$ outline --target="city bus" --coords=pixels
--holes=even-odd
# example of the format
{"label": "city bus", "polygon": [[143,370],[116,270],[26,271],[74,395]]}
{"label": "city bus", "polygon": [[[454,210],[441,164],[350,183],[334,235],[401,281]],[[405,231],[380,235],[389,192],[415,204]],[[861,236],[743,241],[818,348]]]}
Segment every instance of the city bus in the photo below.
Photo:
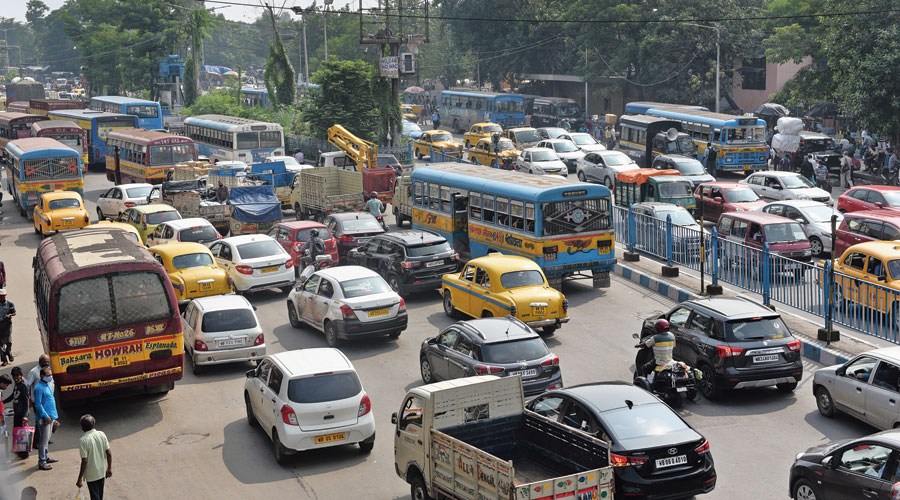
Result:
{"label": "city bus", "polygon": [[443,235],[463,258],[476,258],[495,252],[524,256],[538,263],[551,283],[558,288],[564,278],[591,277],[594,287],[610,287],[610,272],[615,263],[611,192],[605,186],[572,181],[556,176],[540,176],[451,162],[416,168],[411,177],[412,211],[412,228],[429,230]]}
{"label": "city bus", "polygon": [[193,141],[189,138],[156,131],[150,131],[143,129],[125,129],[109,132],[106,141],[108,152],[106,159],[106,178],[116,183],[116,177],[114,147],[119,147],[119,170],[122,183],[141,183],[160,184],[166,180],[169,172],[173,170],[176,164],[197,160],[197,152]]}
{"label": "city bus", "polygon": [[44,137],[37,137],[12,140],[5,147],[7,162],[7,191],[11,193],[22,215],[30,219],[33,215],[32,209],[38,204],[42,193],[57,190],[71,190],[83,195],[83,165],[80,153],[54,139]]}
{"label": "city bus", "polygon": [[708,107],[693,105],[684,105],[645,101],[628,102],[625,106],[625,115],[645,115],[649,109],[664,107],[678,107],[684,109],[703,111],[709,111]]}
{"label": "city bus", "polygon": [[401,95],[401,104],[407,104],[412,106],[412,111],[418,116],[421,114],[423,107],[428,104],[428,95],[421,92],[404,92]]}
{"label": "city bus", "polygon": [[650,168],[655,156],[672,154],[694,156],[696,151],[696,146],[690,136],[683,132],[681,121],[646,115],[623,115],[620,119],[620,139],[617,144],[617,149],[629,155],[637,165],[643,168]]}
{"label": "city bus", "polygon": [[583,112],[580,105],[572,99],[559,97],[546,97],[537,96],[526,98],[526,114],[531,114],[531,127],[558,127],[563,119],[581,122]]}
{"label": "city bus", "polygon": [[0,149],[4,148],[9,141],[19,139],[30,137],[31,125],[36,122],[47,120],[47,117],[18,112],[6,111],[8,112],[0,112]]}
{"label": "city bus", "polygon": [[88,144],[88,165],[101,166],[105,167],[105,161],[107,152],[105,139],[110,131],[129,128],[137,128],[137,118],[133,115],[113,113],[84,109],[76,109],[74,110],[60,110],[48,112],[48,118],[56,120],[68,120],[72,121],[85,130]]}
{"label": "city bus", "polygon": [[497,123],[506,128],[524,125],[525,121],[525,99],[522,95],[463,90],[444,90],[441,94],[441,100],[440,111],[442,124],[452,126],[452,130],[463,133],[470,128],[472,124],[487,122]]}
{"label": "city bus", "polygon": [[150,130],[163,130],[163,116],[160,104],[158,102],[140,99],[118,96],[97,96],[91,98],[89,108],[96,111],[103,111],[109,113],[116,113],[136,116],[138,120],[138,124],[135,128],[144,128]]}
{"label": "city bus", "polygon": [[85,104],[83,101],[67,99],[33,99],[29,101],[28,112],[36,115],[47,116],[50,111],[70,109],[85,109]]}
{"label": "city bus", "polygon": [[260,107],[265,108],[269,107],[270,103],[267,88],[249,87],[241,87],[241,102],[244,107]]}
{"label": "city bus", "polygon": [[39,243],[33,266],[33,290],[39,328],[44,350],[50,356],[53,375],[62,403],[78,399],[94,397],[111,390],[141,388],[153,392],[167,392],[183,375],[183,337],[175,293],[165,270],[160,263],[125,231],[93,230],[86,228],[79,231],[55,235]]}
{"label": "city bus", "polygon": [[6,112],[14,112],[18,113],[29,114],[29,101],[14,101],[8,103],[6,107]]}
{"label": "city bus", "polygon": [[83,165],[88,164],[88,148],[86,131],[70,120],[45,120],[33,123],[31,126],[30,137],[48,137],[56,140],[80,153]]}
{"label": "city bus", "polygon": [[[767,156],[765,133],[766,122],[760,118],[732,115],[675,107],[662,107],[660,108],[650,108],[646,113],[650,115],[680,121],[684,131],[692,137],[701,155],[706,155],[707,144],[710,143],[717,152],[715,171],[742,171],[747,173],[766,168]],[[715,176],[717,172],[710,172]]]}
{"label": "city bus", "polygon": [[243,118],[220,115],[199,115],[186,118],[184,128],[185,135],[190,138],[197,144],[198,152],[207,157],[213,162],[222,161],[242,161],[248,164],[264,162],[268,156],[279,156],[284,154],[284,139],[281,125]]}

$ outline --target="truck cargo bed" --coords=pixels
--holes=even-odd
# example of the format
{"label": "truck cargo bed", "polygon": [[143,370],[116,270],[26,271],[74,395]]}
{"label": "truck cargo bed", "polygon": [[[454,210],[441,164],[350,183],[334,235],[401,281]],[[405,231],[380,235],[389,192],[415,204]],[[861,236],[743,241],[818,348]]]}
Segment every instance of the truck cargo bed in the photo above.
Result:
{"label": "truck cargo bed", "polygon": [[550,464],[543,464],[531,458],[521,458],[513,460],[514,472],[514,485],[519,486],[523,484],[532,483],[573,473],[574,472],[560,470],[549,467]]}

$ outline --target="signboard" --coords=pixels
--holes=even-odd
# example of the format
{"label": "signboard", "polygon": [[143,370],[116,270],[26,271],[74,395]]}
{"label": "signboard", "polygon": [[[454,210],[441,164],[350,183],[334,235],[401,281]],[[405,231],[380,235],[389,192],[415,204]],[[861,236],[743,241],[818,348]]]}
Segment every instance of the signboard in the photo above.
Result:
{"label": "signboard", "polygon": [[396,56],[392,56],[390,57],[384,57],[380,58],[380,76],[392,78],[399,78],[399,58]]}

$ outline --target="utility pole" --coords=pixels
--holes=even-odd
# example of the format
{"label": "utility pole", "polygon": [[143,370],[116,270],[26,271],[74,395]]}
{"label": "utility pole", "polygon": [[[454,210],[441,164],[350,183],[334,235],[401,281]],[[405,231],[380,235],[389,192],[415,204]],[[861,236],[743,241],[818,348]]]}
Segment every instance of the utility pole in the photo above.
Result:
{"label": "utility pole", "polygon": [[[309,68],[306,33],[306,22],[308,14],[314,11],[314,5],[305,9],[296,6],[291,8],[291,9],[295,14],[300,16],[302,26],[303,48],[302,56],[305,61],[305,74],[306,84],[309,85]],[[327,48],[326,50],[326,59],[327,57]]]}
{"label": "utility pole", "polygon": [[691,23],[683,23],[683,24],[702,28],[715,30],[716,34],[716,67],[715,108],[715,112],[719,114],[720,108],[720,42],[721,44],[720,35],[720,30],[718,24],[712,25],[706,25]]}
{"label": "utility pole", "polygon": [[324,52],[325,60],[329,59],[328,58],[328,47],[327,24],[327,14],[330,6],[334,0],[324,0],[323,14],[324,40]]}
{"label": "utility pole", "polygon": [[585,75],[584,79],[585,85],[585,99],[584,114],[586,118],[590,116],[589,113],[589,95],[588,72],[587,68],[588,62],[588,49],[585,45]]}
{"label": "utility pole", "polygon": [[[7,75],[9,72],[9,48],[7,34],[8,31],[14,28],[9,28],[1,30],[4,32],[4,38],[3,43],[5,54],[5,66],[4,75]],[[21,53],[20,56],[21,59]]]}

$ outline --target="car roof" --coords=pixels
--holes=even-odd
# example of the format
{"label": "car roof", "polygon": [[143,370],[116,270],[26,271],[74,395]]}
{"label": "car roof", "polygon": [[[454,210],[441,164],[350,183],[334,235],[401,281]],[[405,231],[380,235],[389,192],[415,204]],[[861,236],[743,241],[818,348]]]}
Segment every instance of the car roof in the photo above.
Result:
{"label": "car roof", "polygon": [[267,235],[261,234],[249,234],[247,235],[241,235],[225,238],[219,241],[227,242],[232,245],[237,245],[257,241],[276,241]]}
{"label": "car roof", "polygon": [[852,250],[863,251],[869,254],[882,258],[882,260],[893,259],[900,257],[900,244],[894,241],[869,241],[867,242],[858,243],[849,247],[847,251]]}
{"label": "car roof", "polygon": [[774,223],[798,223],[794,220],[781,216],[759,211],[744,211],[742,212],[727,212],[722,214],[722,217],[744,220],[761,224]]}
{"label": "car roof", "polygon": [[276,223],[274,227],[284,227],[292,230],[299,229],[306,229],[317,228],[315,229],[328,228],[325,225],[315,221],[307,220],[303,220],[299,221],[288,221]]}
{"label": "car roof", "polygon": [[196,217],[192,217],[194,218],[178,219],[164,222],[163,225],[167,225],[179,230],[182,229],[200,226],[213,226],[207,219]]}
{"label": "car roof", "polygon": [[225,295],[219,295],[197,298],[192,301],[196,306],[204,311],[212,311],[236,309],[251,309],[253,307],[245,297],[237,294],[229,294]]}
{"label": "car roof", "polygon": [[376,238],[393,240],[408,246],[415,244],[427,244],[446,241],[444,237],[430,231],[410,229],[386,233],[376,236]]}
{"label": "car roof", "polygon": [[771,205],[783,205],[790,206],[798,208],[802,208],[814,206],[828,206],[824,203],[811,200],[787,199],[785,200],[779,200],[768,203],[766,206]]}
{"label": "car roof", "polygon": [[691,161],[700,162],[695,158],[690,156],[677,154],[668,154],[664,155],[660,155],[655,158],[658,159],[662,158],[669,159],[675,161]]}
{"label": "car roof", "polygon": [[56,190],[42,193],[41,197],[48,200],[59,199],[65,199],[69,198],[82,200],[81,195],[74,191],[66,191]]}
{"label": "car roof", "polygon": [[368,277],[380,276],[377,273],[365,267],[353,265],[349,265],[347,266],[341,266],[324,268],[314,273],[331,278],[339,282],[348,281],[346,280]]}
{"label": "car roof", "polygon": [[860,186],[854,187],[842,194],[845,195],[849,192],[858,189],[864,189],[876,191],[900,191],[900,186],[873,185],[869,185],[865,186]]}
{"label": "car roof", "polygon": [[660,400],[645,390],[631,384],[620,382],[598,382],[567,387],[556,392],[572,394],[593,407],[599,412],[603,412],[628,407],[626,401],[630,401],[635,405],[660,404]]}
{"label": "car roof", "polygon": [[717,181],[715,182],[706,182],[702,183],[697,187],[707,187],[705,186],[724,188],[746,188],[750,189],[748,185],[735,182]]}
{"label": "car roof", "polygon": [[703,298],[686,301],[685,304],[693,305],[720,316],[736,319],[758,317],[769,317],[780,316],[778,313],[760,303],[744,297],[715,297],[713,298]]}
{"label": "car roof", "polygon": [[843,218],[869,218],[884,221],[888,221],[897,223],[900,218],[900,212],[887,209],[876,209],[874,210],[865,210],[845,213]]}
{"label": "car roof", "polygon": [[564,128],[560,127],[539,127],[538,130],[565,130]]}
{"label": "car roof", "polygon": [[633,205],[638,208],[639,206],[657,209],[669,211],[683,211],[688,212],[688,210],[682,206],[664,202],[641,202]]}
{"label": "car roof", "polygon": [[872,355],[884,359],[894,361],[900,364],[900,346],[892,346],[872,350],[861,353],[860,355]]}
{"label": "car roof", "polygon": [[368,212],[357,211],[355,212],[349,212],[333,213],[328,216],[338,221],[350,220],[364,218],[375,218],[372,214]]}
{"label": "car roof", "polygon": [[568,139],[562,138],[556,137],[558,138],[552,138],[544,139],[540,142],[553,143],[569,142],[571,143],[572,141]]}
{"label": "car roof", "polygon": [[121,184],[117,186],[113,186],[115,187],[123,189],[133,188],[140,187],[154,187],[154,185],[149,183],[130,183],[128,184]]}
{"label": "car roof", "polygon": [[210,253],[209,248],[202,244],[194,242],[171,242],[153,246],[149,249],[151,252],[158,253],[165,256],[170,257],[191,253]]}
{"label": "car roof", "polygon": [[457,322],[455,326],[471,334],[475,341],[479,341],[484,344],[490,344],[522,339],[539,338],[538,334],[524,323],[516,318],[510,316],[506,317],[481,318]]}
{"label": "car roof", "polygon": [[471,127],[480,126],[482,127],[490,125],[497,125],[496,123],[488,122],[479,122],[481,123],[476,123],[471,126],[470,128],[471,130]]}
{"label": "car roof", "polygon": [[178,211],[173,207],[166,204],[151,204],[147,205],[139,205],[130,208],[134,210],[144,214],[160,212],[173,211]]}
{"label": "car roof", "polygon": [[306,348],[273,354],[269,356],[275,360],[286,370],[286,376],[295,377],[333,371],[356,371],[352,364],[340,350],[333,348]]}
{"label": "car roof", "polygon": [[550,148],[540,147],[530,147],[532,148],[527,148],[522,151],[525,152],[535,152],[542,151],[555,152],[554,150]]}
{"label": "car roof", "polygon": [[763,176],[776,177],[801,176],[801,174],[797,172],[781,171],[763,171],[761,172],[754,172],[751,176]]}
{"label": "car roof", "polygon": [[831,139],[831,137],[825,134],[820,133],[811,131],[801,131],[796,135],[798,135],[804,138],[815,139]]}
{"label": "car roof", "polygon": [[505,131],[509,132],[526,131],[532,130],[536,130],[535,128],[531,127],[513,127],[515,128],[510,128]]}
{"label": "car roof", "polygon": [[496,253],[492,253],[484,256],[469,260],[467,264],[474,264],[483,267],[490,272],[498,267],[505,266],[517,267],[521,270],[540,270],[540,266],[531,259],[519,256]]}

